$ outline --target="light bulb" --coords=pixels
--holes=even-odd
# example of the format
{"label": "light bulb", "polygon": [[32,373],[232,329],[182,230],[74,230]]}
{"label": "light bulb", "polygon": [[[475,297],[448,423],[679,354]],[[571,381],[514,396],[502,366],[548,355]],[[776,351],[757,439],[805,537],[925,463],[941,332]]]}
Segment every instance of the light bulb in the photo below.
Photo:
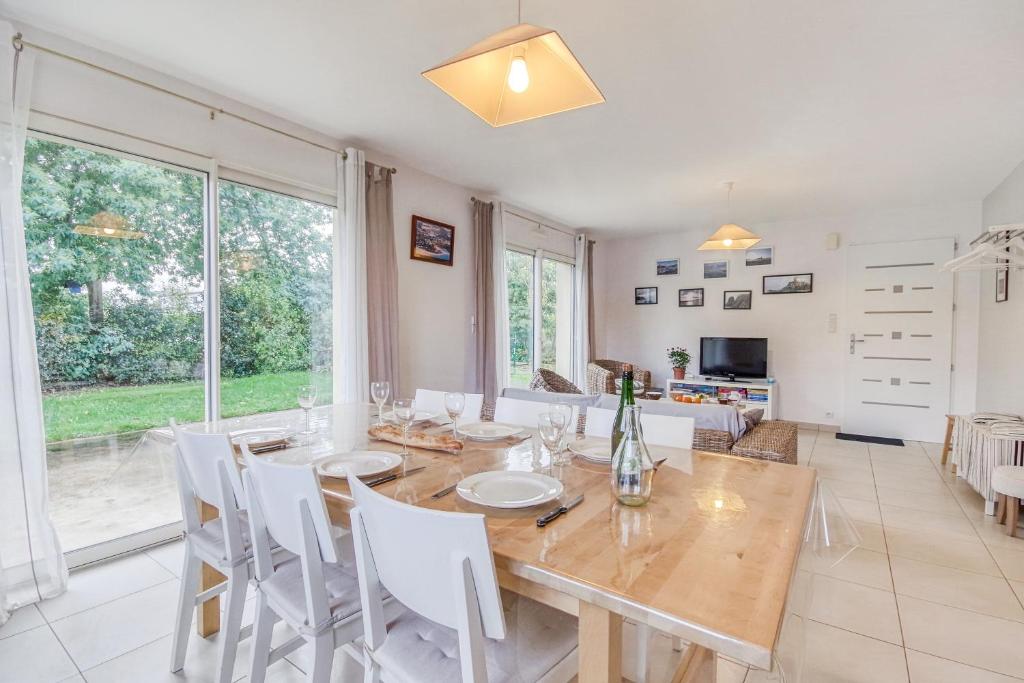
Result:
{"label": "light bulb", "polygon": [[732,246],[733,242],[734,241],[730,238],[725,238],[727,239],[723,240],[723,245],[727,247],[728,247]]}
{"label": "light bulb", "polygon": [[529,75],[525,58],[521,56],[514,56],[511,62],[507,80],[508,85],[511,90],[516,93],[521,93],[527,90],[529,83]]}

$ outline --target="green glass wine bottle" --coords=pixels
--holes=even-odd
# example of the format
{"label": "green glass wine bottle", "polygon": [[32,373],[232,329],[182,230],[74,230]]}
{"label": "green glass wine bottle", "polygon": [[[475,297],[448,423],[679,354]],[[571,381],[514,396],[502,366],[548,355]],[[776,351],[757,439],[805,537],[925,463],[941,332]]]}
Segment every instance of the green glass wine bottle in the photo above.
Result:
{"label": "green glass wine bottle", "polygon": [[611,439],[611,454],[614,455],[625,431],[625,425],[624,423],[626,406],[631,406],[635,405],[634,393],[633,389],[634,379],[633,365],[629,364],[624,364],[621,385],[619,406],[618,407],[613,421]]}

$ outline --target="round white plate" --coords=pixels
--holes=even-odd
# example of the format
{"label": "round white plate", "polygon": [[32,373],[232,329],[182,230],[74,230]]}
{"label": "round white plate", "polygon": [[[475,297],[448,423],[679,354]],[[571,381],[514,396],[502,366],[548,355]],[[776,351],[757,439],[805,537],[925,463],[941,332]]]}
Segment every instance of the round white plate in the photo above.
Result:
{"label": "round white plate", "polygon": [[606,439],[594,438],[585,438],[579,440],[569,441],[567,447],[569,451],[587,460],[598,463],[607,464],[611,462],[610,441]]}
{"label": "round white plate", "polygon": [[551,477],[539,473],[518,471],[489,471],[472,475],[459,482],[456,490],[463,499],[484,506],[509,509],[530,507],[548,502],[559,497],[563,491],[562,483]]}
{"label": "round white plate", "polygon": [[398,454],[382,451],[361,450],[329,457],[319,461],[316,467],[318,473],[327,477],[346,478],[350,472],[359,477],[367,477],[382,474],[401,465],[403,460]]}
{"label": "round white plate", "polygon": [[459,426],[459,433],[471,439],[483,441],[489,441],[498,440],[519,435],[526,429],[522,426],[495,422],[478,422]]}
{"label": "round white plate", "polygon": [[[425,422],[433,419],[438,416],[438,414],[423,410],[417,410],[414,417],[413,423],[415,424]],[[398,424],[399,422],[395,416],[393,411],[389,411],[382,415],[384,421]]]}
{"label": "round white plate", "polygon": [[247,443],[251,447],[258,447],[262,444],[286,440],[295,435],[295,430],[287,427],[269,427],[265,428],[257,428],[238,430],[230,433],[230,438],[233,444]]}

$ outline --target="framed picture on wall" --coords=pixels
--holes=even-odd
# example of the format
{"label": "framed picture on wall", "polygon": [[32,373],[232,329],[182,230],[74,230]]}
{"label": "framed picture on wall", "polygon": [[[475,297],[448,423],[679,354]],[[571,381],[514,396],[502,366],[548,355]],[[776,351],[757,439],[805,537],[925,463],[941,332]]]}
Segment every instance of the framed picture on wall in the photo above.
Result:
{"label": "framed picture on wall", "polygon": [[763,276],[763,294],[780,294],[811,293],[813,290],[813,273],[806,273],[804,274],[794,274]]}
{"label": "framed picture on wall", "polygon": [[723,310],[751,310],[752,290],[736,290],[730,291],[728,290],[723,293]]}
{"label": "framed picture on wall", "polygon": [[756,246],[745,251],[745,265],[749,267],[769,265],[773,263],[773,246]]}
{"label": "framed picture on wall", "polygon": [[678,307],[700,307],[704,306],[704,288],[689,288],[685,289],[679,289],[678,294]]}
{"label": "framed picture on wall", "polygon": [[679,272],[679,259],[658,259],[656,263],[656,272],[658,276],[667,275],[677,275]]}
{"label": "framed picture on wall", "polygon": [[637,287],[635,290],[635,305],[650,305],[658,303],[658,287]]}
{"label": "framed picture on wall", "polygon": [[1007,266],[1003,268],[998,269],[995,274],[995,302],[999,303],[1006,302],[1008,298],[1009,266],[1007,261]]}
{"label": "framed picture on wall", "polygon": [[454,238],[455,227],[441,222],[413,215],[411,221],[411,245],[410,258],[446,266],[453,266],[455,245]]}
{"label": "framed picture on wall", "polygon": [[704,279],[722,279],[728,277],[729,265],[729,261],[717,261],[705,262],[703,265],[703,275]]}

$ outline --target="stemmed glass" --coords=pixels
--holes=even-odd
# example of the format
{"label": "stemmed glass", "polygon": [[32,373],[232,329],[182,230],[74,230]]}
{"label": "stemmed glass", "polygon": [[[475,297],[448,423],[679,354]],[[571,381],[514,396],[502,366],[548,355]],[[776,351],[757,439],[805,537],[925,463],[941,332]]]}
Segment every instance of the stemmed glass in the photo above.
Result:
{"label": "stemmed glass", "polygon": [[311,436],[314,432],[311,426],[311,409],[315,406],[318,395],[318,391],[316,385],[307,385],[299,388],[297,398],[299,406],[305,411],[306,430],[302,434]]}
{"label": "stemmed glass", "polygon": [[370,388],[371,392],[371,396],[378,409],[378,425],[383,425],[383,406],[387,399],[390,393],[390,383],[386,381],[377,381],[372,383]]}
{"label": "stemmed glass", "polygon": [[396,399],[393,404],[393,411],[395,418],[402,427],[403,437],[403,449],[401,454],[404,458],[410,454],[407,446],[409,429],[415,420],[416,410],[416,404],[414,399]]}
{"label": "stemmed glass", "polygon": [[559,456],[561,442],[565,432],[566,426],[566,418],[560,413],[550,412],[552,413],[543,413],[538,416],[538,431],[541,439],[544,445],[551,455],[551,460],[553,464],[561,465],[566,463]]}
{"label": "stemmed glass", "polygon": [[[572,416],[573,410],[571,405],[564,403],[553,403],[548,405],[548,412],[557,413],[563,416],[565,421],[565,427],[563,431],[563,437],[568,433]],[[565,438],[559,445],[559,451],[560,453],[565,450]]]}
{"label": "stemmed glass", "polygon": [[465,407],[466,398],[464,393],[458,392],[446,392],[444,396],[444,403],[447,414],[453,423],[453,437],[457,439],[458,437],[457,421],[463,412]]}

